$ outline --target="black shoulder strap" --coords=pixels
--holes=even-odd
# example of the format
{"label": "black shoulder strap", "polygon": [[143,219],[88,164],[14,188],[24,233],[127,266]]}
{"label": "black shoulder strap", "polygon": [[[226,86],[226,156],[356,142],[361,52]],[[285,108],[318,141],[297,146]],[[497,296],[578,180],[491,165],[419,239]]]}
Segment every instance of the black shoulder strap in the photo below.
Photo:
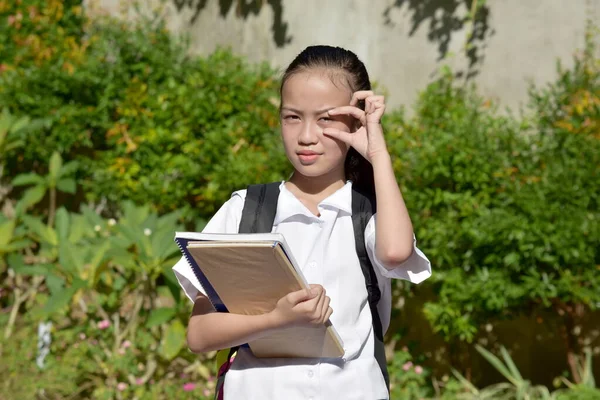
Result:
{"label": "black shoulder strap", "polygon": [[367,289],[369,303],[373,316],[373,320],[374,332],[378,339],[383,340],[383,335],[381,323],[377,309],[377,305],[381,297],[377,276],[368,255],[364,238],[364,234],[368,223],[372,216],[376,211],[376,203],[375,199],[357,190],[353,189],[352,194],[352,217],[355,236],[356,250],[364,277]]}
{"label": "black shoulder strap", "polygon": [[247,188],[247,193],[238,230],[239,233],[271,233],[277,209],[280,182],[272,182],[274,183],[264,184],[252,185]]}
{"label": "black shoulder strap", "polygon": [[389,390],[389,376],[387,370],[387,363],[383,338],[383,329],[377,305],[381,297],[381,292],[379,288],[377,276],[367,252],[365,238],[364,238],[367,225],[372,216],[376,213],[376,200],[374,196],[366,194],[358,190],[353,187],[352,194],[352,218],[355,237],[355,245],[361,268],[364,277],[367,290],[369,307],[371,311],[373,327],[375,338],[375,357],[379,365]]}

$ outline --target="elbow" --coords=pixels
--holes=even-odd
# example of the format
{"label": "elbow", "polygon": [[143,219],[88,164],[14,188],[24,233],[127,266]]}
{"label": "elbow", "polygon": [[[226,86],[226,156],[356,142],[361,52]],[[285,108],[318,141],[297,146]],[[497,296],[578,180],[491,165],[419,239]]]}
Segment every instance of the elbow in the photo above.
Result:
{"label": "elbow", "polygon": [[196,354],[200,354],[209,352],[213,350],[208,342],[206,341],[201,332],[198,332],[192,329],[188,329],[187,336],[187,346],[190,351]]}
{"label": "elbow", "polygon": [[387,251],[378,252],[378,258],[383,264],[387,269],[393,269],[407,261],[412,255],[414,250],[413,245],[409,248],[394,248]]}

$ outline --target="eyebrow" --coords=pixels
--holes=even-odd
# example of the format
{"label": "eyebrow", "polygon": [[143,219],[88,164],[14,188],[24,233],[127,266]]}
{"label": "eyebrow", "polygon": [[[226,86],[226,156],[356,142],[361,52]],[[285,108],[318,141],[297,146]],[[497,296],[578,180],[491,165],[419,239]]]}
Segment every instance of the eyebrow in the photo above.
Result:
{"label": "eyebrow", "polygon": [[[290,111],[299,114],[303,114],[303,112],[292,107],[283,107],[282,106],[281,111]],[[325,113],[333,109],[338,108],[336,107],[329,107],[321,110],[317,110],[315,113],[316,115]]]}

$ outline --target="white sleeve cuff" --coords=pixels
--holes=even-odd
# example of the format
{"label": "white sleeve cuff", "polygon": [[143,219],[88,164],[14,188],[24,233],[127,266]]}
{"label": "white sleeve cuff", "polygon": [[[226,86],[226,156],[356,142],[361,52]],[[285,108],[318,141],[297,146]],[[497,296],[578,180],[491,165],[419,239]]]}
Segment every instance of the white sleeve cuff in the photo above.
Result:
{"label": "white sleeve cuff", "polygon": [[173,268],[173,271],[180,285],[189,299],[194,303],[198,293],[207,294],[196,277],[191,267],[183,256],[175,265]]}
{"label": "white sleeve cuff", "polygon": [[415,284],[419,284],[431,276],[431,263],[422,251],[416,247],[416,237],[413,236],[413,251],[409,258],[389,271],[377,257],[375,253],[376,233],[376,215],[373,215],[367,226],[365,233],[365,241],[368,255],[375,268],[377,268],[382,276],[394,279],[403,279]]}

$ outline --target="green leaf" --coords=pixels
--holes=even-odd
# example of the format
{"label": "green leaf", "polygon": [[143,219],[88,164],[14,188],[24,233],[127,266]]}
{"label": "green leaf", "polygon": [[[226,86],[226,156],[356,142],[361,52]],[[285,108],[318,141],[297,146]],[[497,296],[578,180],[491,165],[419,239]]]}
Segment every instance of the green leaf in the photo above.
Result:
{"label": "green leaf", "polygon": [[13,186],[36,185],[44,185],[44,181],[43,177],[39,176],[38,174],[32,173],[28,173],[26,174],[22,174],[18,175],[13,179],[12,184]]}
{"label": "green leaf", "polygon": [[515,378],[521,380],[523,379],[518,369],[514,363],[508,352],[504,346],[501,346],[501,353],[504,360],[506,364]]}
{"label": "green leaf", "polygon": [[49,316],[59,311],[63,308],[69,304],[76,292],[80,289],[85,286],[85,282],[79,280],[75,280],[72,285],[59,291],[55,294],[51,296],[46,304],[43,309],[43,313]]}
{"label": "green leaf", "polygon": [[49,177],[52,184],[55,185],[59,178],[61,173],[62,162],[62,158],[59,153],[55,151],[52,155],[50,159],[49,166]]}
{"label": "green leaf", "polygon": [[61,191],[66,193],[75,194],[76,192],[76,182],[74,179],[70,178],[63,178],[65,179],[60,179],[57,184],[57,189]]}
{"label": "green leaf", "polygon": [[14,220],[10,220],[0,224],[0,247],[3,247],[7,245],[12,240],[15,226],[15,222]]}
{"label": "green leaf", "polygon": [[153,310],[150,314],[146,323],[146,328],[151,328],[151,327],[163,324],[171,320],[176,314],[176,310],[173,308],[160,308]]}
{"label": "green leaf", "polygon": [[73,277],[77,277],[80,275],[80,271],[83,267],[85,263],[83,254],[82,253],[86,250],[82,246],[78,246],[65,241],[61,241],[59,245],[59,263],[63,270]]}
{"label": "green leaf", "polygon": [[16,274],[37,276],[45,276],[49,275],[53,273],[54,265],[52,264],[41,264],[37,265],[21,265],[12,267]]}
{"label": "green leaf", "polygon": [[27,190],[24,194],[21,200],[17,203],[16,208],[16,213],[19,215],[23,213],[30,207],[36,204],[41,201],[44,196],[46,192],[46,187],[42,185],[37,185]]}
{"label": "green leaf", "polygon": [[186,333],[185,328],[180,320],[174,320],[167,328],[164,334],[159,350],[160,355],[167,360],[173,360],[183,348],[186,342]]}
{"label": "green leaf", "polygon": [[58,293],[62,290],[63,290],[65,282],[64,278],[61,277],[53,274],[54,273],[49,273],[46,277],[46,284],[52,296]]}
{"label": "green leaf", "polygon": [[[22,240],[17,240],[10,243],[4,247],[3,246],[3,251],[8,253],[9,252],[15,252],[31,246],[33,243],[31,240],[27,239],[20,239]],[[0,248],[2,248],[1,245]]]}
{"label": "green leaf", "polygon": [[43,224],[39,218],[23,215],[22,219],[25,224],[29,229],[32,232],[37,236],[43,241],[54,246],[58,246],[58,237],[55,230]]}
{"label": "green leaf", "polygon": [[479,345],[475,345],[477,351],[493,366],[503,375],[515,386],[520,386],[521,383],[519,379],[513,376],[500,359],[484,348]]}
{"label": "green leaf", "polygon": [[86,265],[87,268],[89,268],[88,281],[89,287],[94,287],[98,281],[101,273],[108,267],[108,263],[104,262],[106,254],[110,248],[110,242],[106,239],[100,246],[96,246],[91,249],[92,258]]}
{"label": "green leaf", "polygon": [[179,251],[178,247],[172,239],[174,234],[172,230],[166,230],[154,233],[151,238],[151,244],[152,254],[156,257],[158,257],[161,261],[173,254]]}
{"label": "green leaf", "polygon": [[70,231],[68,241],[72,243],[76,243],[80,241],[88,229],[93,229],[88,224],[84,216],[77,214],[71,214],[71,218]]}
{"label": "green leaf", "polygon": [[62,241],[67,239],[69,233],[70,219],[69,213],[67,211],[63,206],[57,210],[55,217],[55,228],[58,235],[58,238]]}

